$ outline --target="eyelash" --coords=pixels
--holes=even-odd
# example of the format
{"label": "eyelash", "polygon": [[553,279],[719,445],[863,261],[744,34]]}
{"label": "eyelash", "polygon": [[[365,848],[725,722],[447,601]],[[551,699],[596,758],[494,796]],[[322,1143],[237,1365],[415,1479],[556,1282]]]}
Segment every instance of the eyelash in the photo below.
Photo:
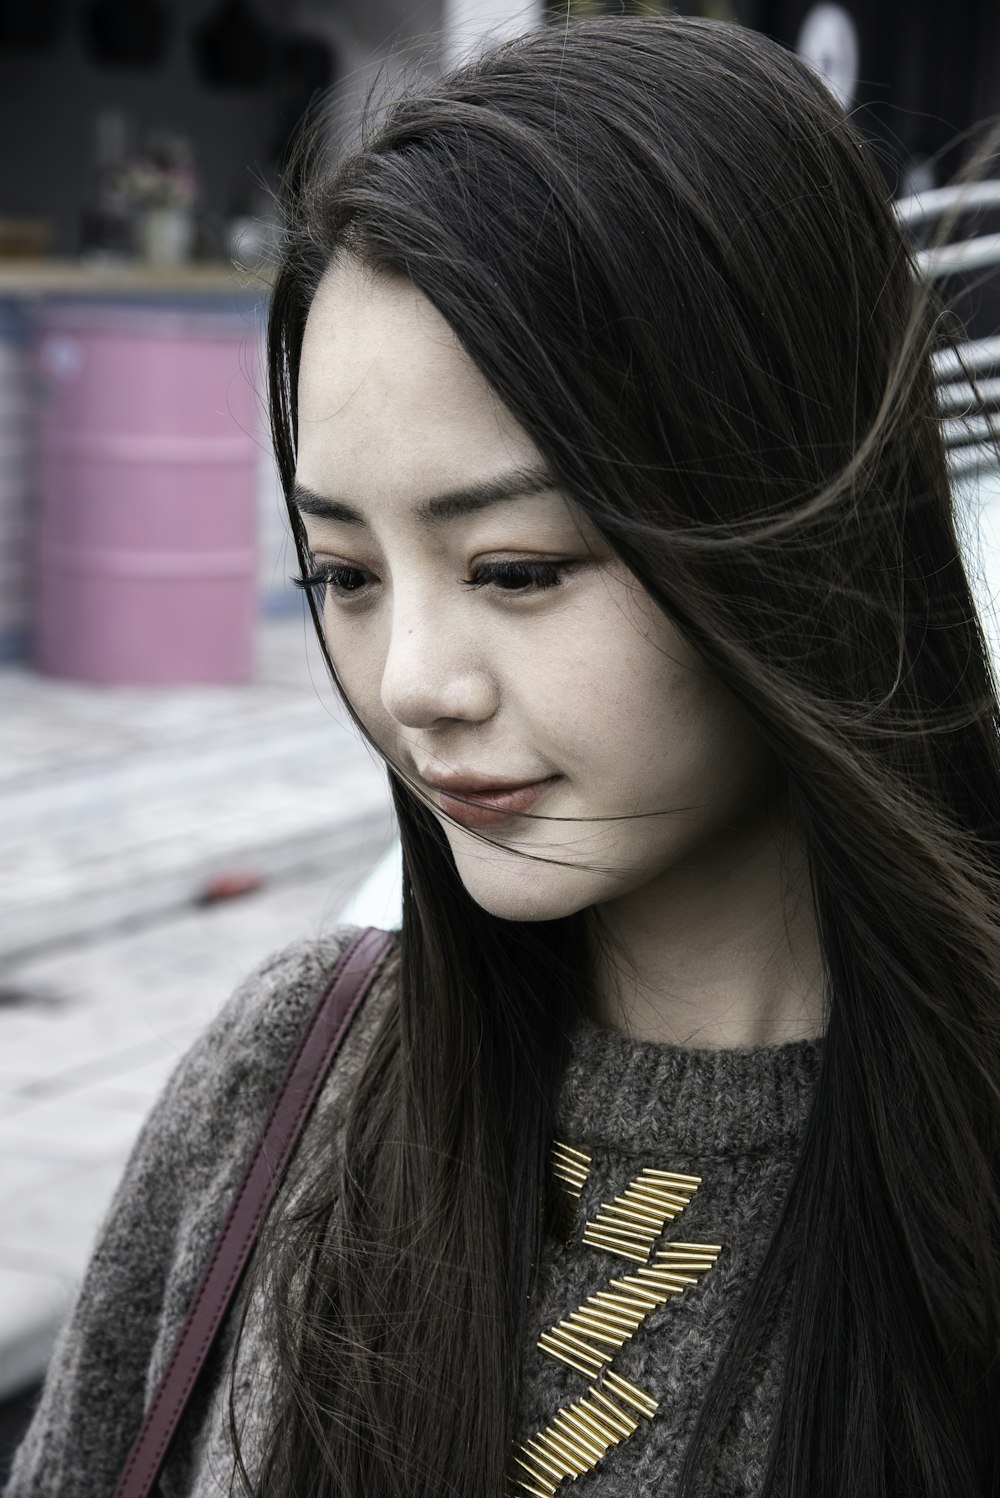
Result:
{"label": "eyelash", "polygon": [[[522,594],[544,590],[560,585],[569,566],[566,562],[511,561],[482,563],[474,571],[474,577],[463,579],[464,585],[473,589],[496,585],[503,593]],[[308,590],[329,587],[335,596],[348,600],[360,596],[364,591],[364,583],[351,587],[348,580],[366,577],[361,568],[330,564],[290,579],[295,586]]]}

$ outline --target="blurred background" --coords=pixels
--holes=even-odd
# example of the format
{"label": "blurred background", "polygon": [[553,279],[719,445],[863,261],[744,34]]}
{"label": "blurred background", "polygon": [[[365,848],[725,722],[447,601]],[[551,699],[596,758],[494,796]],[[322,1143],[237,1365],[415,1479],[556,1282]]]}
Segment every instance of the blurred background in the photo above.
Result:
{"label": "blurred background", "polygon": [[[274,949],[349,917],[390,925],[398,913],[398,864],[383,775],[347,725],[329,686],[302,596],[287,580],[297,566],[268,445],[261,344],[274,232],[272,196],[307,108],[331,89],[326,129],[346,135],[371,82],[437,72],[486,41],[569,16],[657,14],[667,6],[570,0],[52,0],[0,0],[0,744],[0,1480],[24,1424],[102,1213],[143,1117],[178,1058],[244,975]],[[991,438],[1000,383],[1000,162],[940,234],[954,198],[947,185],[969,155],[978,123],[1000,114],[1000,9],[993,0],[810,4],[803,0],[711,0],[673,9],[757,27],[808,57],[870,139],[902,223],[961,321],[964,357],[937,364],[941,406],[964,544],[994,649],[994,594],[1000,590],[1000,486]]]}

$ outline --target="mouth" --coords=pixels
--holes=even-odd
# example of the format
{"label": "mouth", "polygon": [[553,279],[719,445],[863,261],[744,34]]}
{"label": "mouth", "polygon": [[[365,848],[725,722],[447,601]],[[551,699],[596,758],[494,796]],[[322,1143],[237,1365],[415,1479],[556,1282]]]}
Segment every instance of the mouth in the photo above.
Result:
{"label": "mouth", "polygon": [[507,781],[488,782],[484,779],[457,776],[426,781],[436,790],[439,809],[459,824],[472,829],[498,827],[531,810],[560,777],[555,775],[537,781],[516,783]]}

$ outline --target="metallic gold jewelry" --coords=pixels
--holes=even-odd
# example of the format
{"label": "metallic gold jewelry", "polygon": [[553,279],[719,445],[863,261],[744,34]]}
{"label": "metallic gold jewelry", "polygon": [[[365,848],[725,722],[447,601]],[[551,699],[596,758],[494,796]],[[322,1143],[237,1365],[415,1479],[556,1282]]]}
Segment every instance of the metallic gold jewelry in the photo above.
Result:
{"label": "metallic gold jewelry", "polygon": [[700,1184],[699,1177],[647,1168],[634,1178],[623,1194],[601,1206],[595,1218],[587,1222],[582,1241],[596,1248],[623,1256],[641,1264],[646,1264],[650,1250],[668,1222],[672,1222],[685,1208]]}
{"label": "metallic gold jewelry", "polygon": [[558,1185],[571,1199],[574,1203],[579,1201],[583,1187],[587,1179],[592,1161],[592,1157],[584,1152],[554,1140],[550,1150],[550,1158],[553,1175]]}
{"label": "metallic gold jewelry", "polygon": [[[592,1383],[586,1396],[560,1409],[552,1420],[515,1451],[511,1492],[514,1498],[552,1498],[563,1484],[591,1471],[608,1451],[634,1434],[657,1410],[659,1401],[610,1367],[613,1357],[637,1332],[648,1316],[694,1285],[712,1267],[722,1249],[719,1244],[672,1242],[649,1256],[659,1235],[685,1208],[700,1186],[700,1177],[646,1167],[613,1202],[602,1204],[583,1229],[583,1241],[599,1252],[619,1255],[642,1266],[637,1270],[609,1280],[606,1289],[594,1293],[542,1335],[537,1345],[543,1353]],[[591,1155],[557,1141],[551,1151],[552,1172],[561,1190],[577,1204],[592,1163]]]}

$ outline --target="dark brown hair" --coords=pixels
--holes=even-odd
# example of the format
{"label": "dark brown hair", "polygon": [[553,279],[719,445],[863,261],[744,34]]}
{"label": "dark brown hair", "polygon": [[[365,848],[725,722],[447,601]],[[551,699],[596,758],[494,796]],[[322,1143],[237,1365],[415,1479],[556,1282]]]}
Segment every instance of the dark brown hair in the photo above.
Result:
{"label": "dark brown hair", "polygon": [[[435,305],[566,488],[752,716],[780,764],[805,843],[831,998],[820,1080],[793,1186],[686,1455],[683,1495],[709,1492],[712,1454],[780,1300],[790,1297],[792,1330],[765,1491],[794,1498],[926,1498],[993,1491],[1000,1480],[997,1353],[1000,1319],[998,834],[1000,817],[997,693],[957,537],[929,369],[934,322],[877,175],[850,124],[810,70],[770,41],[730,25],[676,19],[591,21],[528,34],[391,103],[346,161],[312,169],[292,214],[272,297],[269,337],[273,434],[286,493],[295,470],[297,365],[312,294],[336,255],[407,276]],[[437,819],[390,769],[405,858],[399,998],[374,1046],[352,1104],[343,1159],[313,1159],[308,1201],[271,1239],[266,1270],[278,1355],[274,1433],[251,1491],[273,1497],[500,1498],[509,1457],[525,1309],[539,1243],[541,1181],[568,1020],[585,983],[581,917],[533,926],[495,920],[465,894]],[[301,563],[309,564],[300,518],[289,509]]]}

